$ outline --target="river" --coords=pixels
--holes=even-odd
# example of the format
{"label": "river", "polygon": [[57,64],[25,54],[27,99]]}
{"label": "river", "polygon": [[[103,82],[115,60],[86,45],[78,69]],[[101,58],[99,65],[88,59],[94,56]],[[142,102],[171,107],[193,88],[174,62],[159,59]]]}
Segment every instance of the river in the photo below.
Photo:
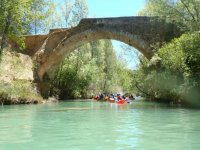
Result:
{"label": "river", "polygon": [[88,100],[86,101],[79,101],[61,102],[52,104],[32,105],[24,105],[6,106],[0,107],[0,150],[134,150],[132,149],[142,150],[200,150],[200,110],[194,109],[188,109],[180,107],[170,107],[164,104],[151,103],[138,100],[133,102],[132,104],[120,105],[104,102],[97,102]]}

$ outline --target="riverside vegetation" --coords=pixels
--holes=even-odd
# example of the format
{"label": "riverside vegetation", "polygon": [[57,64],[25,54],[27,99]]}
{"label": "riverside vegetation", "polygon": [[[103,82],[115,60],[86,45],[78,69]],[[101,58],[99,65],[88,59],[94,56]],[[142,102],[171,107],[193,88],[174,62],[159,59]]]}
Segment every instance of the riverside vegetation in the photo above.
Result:
{"label": "riverside vegetation", "polygon": [[[56,71],[56,76],[50,79],[51,85],[51,89],[49,96],[58,95],[60,99],[71,98],[87,98],[94,94],[101,92],[106,93],[119,92],[140,94],[148,100],[154,100],[160,102],[180,103],[198,106],[200,103],[200,67],[200,32],[200,0],[148,0],[144,9],[138,14],[146,16],[157,16],[161,19],[175,24],[184,34],[168,43],[164,43],[162,47],[158,48],[161,43],[157,43],[157,45],[153,45],[156,52],[155,56],[150,61],[140,54],[138,55],[139,65],[134,71],[126,68],[126,62],[116,56],[111,40],[105,40],[93,41],[77,49],[69,55],[66,58],[61,64]],[[17,41],[23,50],[23,40],[15,37],[26,34],[35,34],[47,32],[50,28],[61,27],[69,27],[77,25],[81,19],[87,17],[88,13],[88,8],[85,0],[76,0],[74,1],[66,0],[59,12],[54,10],[59,8],[53,1],[47,0],[30,0],[26,1],[12,0],[6,1],[4,0],[0,2],[1,9],[0,21],[4,23],[0,25],[0,34],[2,38],[1,43],[1,49],[5,48],[7,39],[11,39]],[[0,86],[2,95],[8,95],[25,92],[26,98],[29,93],[32,100],[37,95],[37,91],[32,95],[31,89],[26,86],[34,88],[33,81],[20,81],[12,81],[12,84],[16,91],[8,88],[9,93],[4,91],[4,84]],[[134,50],[128,46],[123,46],[124,52]],[[3,53],[2,59],[6,60]],[[1,65],[5,65],[2,60]],[[18,86],[23,84],[22,88]]]}
{"label": "riverside vegetation", "polygon": [[[176,1],[162,0],[149,0],[146,5],[146,6],[140,13],[140,15],[153,16],[158,16],[162,19],[175,24],[182,30],[184,34],[178,38],[174,39],[169,43],[164,44],[160,49],[155,46],[157,53],[149,62],[143,58],[139,69],[136,74],[137,81],[138,85],[142,88],[146,96],[157,101],[171,102],[178,103],[183,103],[195,106],[199,106],[200,102],[200,77],[199,70],[200,62],[199,64],[200,56],[200,14],[200,0],[180,0]],[[160,69],[155,69],[155,67]]]}
{"label": "riverside vegetation", "polygon": [[42,102],[42,97],[39,95],[34,87],[33,80],[32,61],[30,57],[19,53],[18,53],[8,50],[10,49],[5,49],[2,53],[0,67],[0,103],[3,104],[23,104],[38,103]]}

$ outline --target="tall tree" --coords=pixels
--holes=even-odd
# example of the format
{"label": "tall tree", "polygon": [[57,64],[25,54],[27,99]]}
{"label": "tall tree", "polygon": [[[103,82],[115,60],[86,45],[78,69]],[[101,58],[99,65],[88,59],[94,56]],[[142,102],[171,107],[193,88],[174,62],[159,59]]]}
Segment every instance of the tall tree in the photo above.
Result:
{"label": "tall tree", "polygon": [[1,21],[0,28],[0,36],[2,37],[1,44],[1,49],[3,49],[5,42],[8,37],[13,38],[27,32],[26,29],[25,27],[24,29],[24,25],[28,23],[28,21],[23,19],[26,14],[28,14],[30,3],[32,1],[28,0],[1,0],[0,3],[0,23]]}
{"label": "tall tree", "polygon": [[35,34],[42,33],[48,25],[48,21],[46,20],[51,14],[52,16],[53,11],[52,10],[54,7],[54,3],[50,0],[32,0],[31,5],[31,9],[32,13],[31,14],[31,19],[32,21],[30,25],[31,30],[30,32]]}
{"label": "tall tree", "polygon": [[64,15],[65,25],[67,28],[70,24],[70,19],[73,7],[73,4],[71,0],[65,0],[64,2],[64,6],[62,6],[62,12]]}
{"label": "tall tree", "polygon": [[104,91],[108,93],[112,91],[111,88],[113,86],[112,81],[112,79],[115,75],[116,68],[116,64],[117,58],[115,53],[114,50],[112,43],[110,40],[105,40],[104,46],[105,56],[105,66],[104,70],[105,74],[105,78],[104,87],[103,86]]}
{"label": "tall tree", "polygon": [[47,25],[47,21],[46,18],[52,13],[52,9],[51,9],[51,13],[49,8],[53,8],[50,2],[52,2],[49,0],[1,0],[0,3],[0,23],[1,21],[0,28],[0,36],[2,37],[1,44],[1,50],[4,46],[7,38],[14,40],[22,45],[20,45],[20,47],[24,45],[20,37],[21,35],[26,34],[42,32],[46,29]]}
{"label": "tall tree", "polygon": [[45,16],[43,22],[44,22],[43,26],[44,25],[41,29],[42,33],[48,33],[49,31],[49,29],[56,28],[61,28],[62,26],[62,21],[60,12],[57,11],[57,7],[58,7],[54,0],[49,0],[48,5],[47,11],[48,15],[44,14]]}
{"label": "tall tree", "polygon": [[159,16],[164,19],[170,22],[176,23],[177,25],[181,27],[181,29],[186,30],[195,31],[199,31],[200,29],[200,0],[148,0],[148,1],[145,8],[140,13],[140,15],[157,16]]}
{"label": "tall tree", "polygon": [[[72,10],[72,17],[71,24],[72,26],[76,26],[80,21],[82,18],[86,18],[88,14],[88,9],[87,4],[85,0],[75,0],[74,6]],[[76,64],[77,68],[76,69],[78,73],[79,64],[79,60],[80,48],[77,48],[77,62]]]}
{"label": "tall tree", "polygon": [[87,4],[85,0],[75,0],[75,1],[72,11],[72,15],[71,26],[75,26],[79,23],[82,18],[86,18],[88,15],[88,8]]}

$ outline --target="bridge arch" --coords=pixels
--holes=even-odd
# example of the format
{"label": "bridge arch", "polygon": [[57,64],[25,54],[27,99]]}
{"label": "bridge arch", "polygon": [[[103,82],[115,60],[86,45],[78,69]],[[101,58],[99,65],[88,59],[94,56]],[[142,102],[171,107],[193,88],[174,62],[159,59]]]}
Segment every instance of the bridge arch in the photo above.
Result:
{"label": "bridge arch", "polygon": [[50,70],[55,68],[65,57],[68,54],[80,46],[93,40],[106,39],[112,39],[120,41],[130,45],[134,47],[140,51],[143,55],[149,59],[153,56],[154,53],[152,45],[158,42],[163,43],[161,42],[166,41],[172,39],[176,34],[173,26],[157,20],[147,17],[125,17],[121,18],[110,18],[90,19],[86,19],[82,20],[78,26],[70,29],[66,29],[54,30],[46,39],[39,50],[34,55],[36,61],[38,64],[37,75],[42,82],[44,74]]}

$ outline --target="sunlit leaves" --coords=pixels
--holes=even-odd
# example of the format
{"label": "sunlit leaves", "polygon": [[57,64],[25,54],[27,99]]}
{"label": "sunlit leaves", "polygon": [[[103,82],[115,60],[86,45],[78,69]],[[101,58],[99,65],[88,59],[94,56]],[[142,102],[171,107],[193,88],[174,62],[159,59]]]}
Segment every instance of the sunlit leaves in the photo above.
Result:
{"label": "sunlit leaves", "polygon": [[185,34],[180,37],[181,38],[176,39],[172,42],[169,44],[168,44],[159,50],[159,54],[162,59],[163,64],[166,68],[176,72],[177,71],[181,72],[183,74],[189,74],[192,76],[193,76],[199,72],[200,66],[199,68],[200,50],[200,44],[199,46],[200,39],[200,35],[199,33],[193,34],[189,33],[191,34]]}
{"label": "sunlit leaves", "polygon": [[[59,88],[61,92],[60,96],[63,98],[62,96],[74,97],[78,98],[83,97],[87,97],[93,94],[104,93],[129,92],[131,91],[131,77],[132,79],[131,71],[125,68],[125,66],[122,61],[117,59],[114,49],[110,40],[101,40],[97,41],[94,41],[79,48],[79,52],[77,49],[67,57],[63,63],[60,74],[56,78],[54,85]],[[77,58],[79,58],[79,64],[77,67]],[[60,83],[60,86],[57,84]]]}
{"label": "sunlit leaves", "polygon": [[154,16],[158,16],[164,19],[169,22],[174,23],[178,26],[183,30],[197,31],[200,30],[200,0],[148,0],[148,1],[145,8],[140,12],[140,15]]}

